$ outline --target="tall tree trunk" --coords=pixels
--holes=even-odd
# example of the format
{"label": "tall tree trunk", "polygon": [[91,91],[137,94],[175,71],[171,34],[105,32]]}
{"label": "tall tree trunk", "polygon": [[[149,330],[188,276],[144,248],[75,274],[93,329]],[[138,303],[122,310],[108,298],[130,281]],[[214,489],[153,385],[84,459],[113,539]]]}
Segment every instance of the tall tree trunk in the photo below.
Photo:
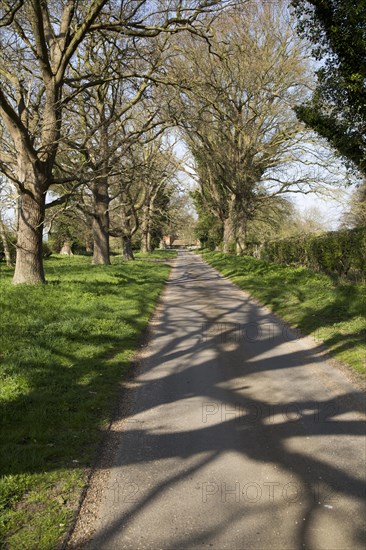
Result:
{"label": "tall tree trunk", "polygon": [[122,250],[123,258],[128,261],[130,260],[134,260],[134,257],[132,247],[132,239],[130,235],[124,235],[122,238]]}
{"label": "tall tree trunk", "polygon": [[224,224],[223,243],[223,249],[224,253],[227,253],[232,252],[233,246],[234,241],[235,243],[235,233],[233,224],[233,220],[229,217],[225,220]]}
{"label": "tall tree trunk", "polygon": [[87,254],[89,254],[93,253],[93,245],[90,239],[86,239],[85,244],[85,249]]}
{"label": "tall tree trunk", "polygon": [[71,246],[71,241],[69,240],[65,240],[60,251],[60,254],[63,255],[67,255],[72,256],[73,254]]}
{"label": "tall tree trunk", "polygon": [[142,214],[141,227],[141,232],[142,236],[141,243],[141,252],[145,252],[149,253],[152,251],[151,240],[151,225],[150,212],[150,208],[147,204],[143,210]]}
{"label": "tall tree trunk", "polygon": [[146,252],[151,253],[152,251],[152,246],[151,242],[152,238],[151,233],[150,227],[146,234],[145,239],[145,246],[144,244],[145,250]]}
{"label": "tall tree trunk", "polygon": [[132,237],[137,231],[139,227],[138,219],[135,213],[133,208],[129,211],[127,211],[126,206],[121,204],[120,210],[121,218],[122,245],[122,255],[125,260],[135,260],[133,253],[132,248]]}
{"label": "tall tree trunk", "polygon": [[13,284],[34,284],[45,283],[45,279],[43,265],[42,238],[43,238],[43,227],[45,212],[45,193],[38,188],[42,187],[39,185],[20,192],[19,211],[19,220],[17,242],[16,265],[13,280]]}
{"label": "tall tree trunk", "polygon": [[93,241],[93,258],[92,263],[96,265],[110,265],[109,227],[109,200],[108,183],[100,181],[93,186],[94,211],[92,227]]}
{"label": "tall tree trunk", "polygon": [[10,267],[12,264],[11,254],[10,251],[7,237],[6,232],[5,226],[3,222],[0,213],[0,238],[3,245],[4,253],[5,257],[6,265]]}
{"label": "tall tree trunk", "polygon": [[233,194],[229,200],[229,207],[227,216],[224,221],[223,244],[223,249],[224,253],[235,252],[236,250],[237,236],[235,205],[236,198]]}
{"label": "tall tree trunk", "polygon": [[243,218],[241,222],[241,229],[240,234],[237,238],[237,246],[236,253],[239,255],[243,254],[247,250],[248,238],[247,239],[248,231],[248,224],[247,219],[243,217]]}

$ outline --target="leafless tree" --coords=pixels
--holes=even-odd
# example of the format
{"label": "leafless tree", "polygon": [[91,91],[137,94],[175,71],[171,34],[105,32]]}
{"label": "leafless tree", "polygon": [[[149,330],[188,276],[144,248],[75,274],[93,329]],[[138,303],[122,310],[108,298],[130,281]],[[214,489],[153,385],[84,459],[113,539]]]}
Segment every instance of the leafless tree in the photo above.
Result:
{"label": "leafless tree", "polygon": [[350,227],[366,227],[366,180],[363,180],[353,192],[349,202],[349,205],[344,214],[343,219],[343,225]]}
{"label": "leafless tree", "polygon": [[45,282],[42,258],[42,234],[45,212],[46,195],[51,186],[57,182],[54,170],[59,145],[64,133],[63,114],[66,103],[83,91],[113,78],[113,65],[107,74],[101,74],[98,79],[87,64],[75,81],[72,66],[76,53],[82,51],[87,37],[95,37],[101,32],[106,38],[113,34],[125,38],[126,48],[133,48],[135,40],[142,37],[153,39],[163,33],[175,33],[187,29],[197,32],[202,24],[202,16],[207,12],[230,3],[210,0],[183,0],[172,2],[145,0],[136,1],[98,0],[61,0],[57,3],[50,0],[0,0],[0,17],[2,28],[0,43],[0,116],[3,127],[0,166],[4,174],[18,186],[20,196],[16,267],[13,282],[34,284]]}
{"label": "leafless tree", "polygon": [[319,188],[319,166],[325,163],[324,156],[316,151],[314,138],[296,118],[293,107],[306,96],[311,81],[305,60],[303,43],[297,38],[293,23],[283,2],[275,3],[251,3],[241,8],[225,12],[212,24],[212,35],[207,48],[199,37],[188,36],[176,43],[175,71],[180,80],[177,104],[170,103],[170,111],[180,127],[194,158],[194,169],[198,176],[203,202],[222,221],[224,233],[224,251],[228,250],[246,238],[248,222],[275,197],[288,191],[306,193]]}

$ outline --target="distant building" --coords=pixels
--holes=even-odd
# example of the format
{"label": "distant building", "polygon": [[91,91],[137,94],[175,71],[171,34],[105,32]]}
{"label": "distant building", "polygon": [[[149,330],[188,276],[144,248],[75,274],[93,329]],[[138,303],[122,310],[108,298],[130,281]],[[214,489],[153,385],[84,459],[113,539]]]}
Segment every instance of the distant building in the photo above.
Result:
{"label": "distant building", "polygon": [[164,235],[160,243],[160,248],[168,248],[172,249],[187,248],[200,248],[200,241],[191,239],[181,239],[175,235]]}
{"label": "distant building", "polygon": [[171,248],[173,244],[173,243],[177,237],[174,235],[167,235],[163,236],[161,241],[160,244],[160,248]]}

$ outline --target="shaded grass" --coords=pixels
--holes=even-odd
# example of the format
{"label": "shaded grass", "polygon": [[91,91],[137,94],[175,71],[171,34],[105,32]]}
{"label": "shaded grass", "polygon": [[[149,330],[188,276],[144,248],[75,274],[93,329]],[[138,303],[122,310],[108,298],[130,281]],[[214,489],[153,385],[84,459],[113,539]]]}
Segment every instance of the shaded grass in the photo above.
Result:
{"label": "shaded grass", "polygon": [[[11,286],[11,269],[2,266],[0,282],[1,303],[0,374],[0,442],[0,547],[50,549],[55,547],[64,534],[73,515],[85,478],[85,467],[91,464],[101,437],[101,428],[106,426],[118,392],[118,383],[128,368],[140,335],[146,326],[169,272],[169,266],[163,262],[156,263],[144,261],[124,262],[116,257],[112,266],[90,266],[90,258],[76,257],[68,258],[57,256],[45,261],[48,284],[41,287]],[[159,251],[157,258],[172,257]]]}
{"label": "shaded grass", "polygon": [[293,268],[248,257],[240,257],[212,252],[203,252],[204,259],[224,275],[228,277],[241,288],[248,291],[294,327],[298,327],[303,334],[311,335],[324,343],[332,356],[345,363],[364,377],[366,373],[366,285],[335,281],[332,277],[302,268]]}

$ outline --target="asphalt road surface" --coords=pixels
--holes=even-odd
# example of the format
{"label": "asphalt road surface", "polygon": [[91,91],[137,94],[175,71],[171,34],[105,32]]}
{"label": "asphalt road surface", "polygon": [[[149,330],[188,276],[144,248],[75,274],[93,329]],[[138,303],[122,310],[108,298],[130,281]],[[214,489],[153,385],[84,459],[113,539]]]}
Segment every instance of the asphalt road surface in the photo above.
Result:
{"label": "asphalt road surface", "polygon": [[277,319],[195,255],[181,251],[165,292],[161,313],[138,376],[132,404],[121,436],[109,481],[103,489],[94,537],[87,547],[92,549],[171,550],[176,549],[321,550],[365,549],[365,428],[362,401],[356,390],[339,370],[325,362],[317,345],[289,330]]}

